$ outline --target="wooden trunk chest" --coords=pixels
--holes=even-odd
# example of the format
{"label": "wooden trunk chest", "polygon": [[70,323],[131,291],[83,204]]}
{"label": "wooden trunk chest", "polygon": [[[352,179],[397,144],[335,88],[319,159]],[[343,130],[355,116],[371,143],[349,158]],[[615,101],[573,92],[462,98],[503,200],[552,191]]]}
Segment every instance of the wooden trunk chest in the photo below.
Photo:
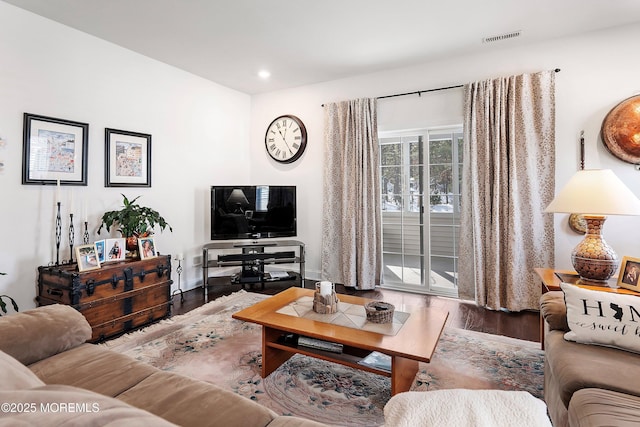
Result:
{"label": "wooden trunk chest", "polygon": [[78,272],[76,263],[57,266],[43,266],[38,268],[39,272],[38,282],[39,294],[37,298],[39,305],[60,304],[71,305],[83,314],[91,326],[93,331],[91,342],[97,342],[113,336],[139,327],[168,316],[170,312],[171,278],[171,255],[165,255],[147,259],[104,264],[100,269],[82,272]]}

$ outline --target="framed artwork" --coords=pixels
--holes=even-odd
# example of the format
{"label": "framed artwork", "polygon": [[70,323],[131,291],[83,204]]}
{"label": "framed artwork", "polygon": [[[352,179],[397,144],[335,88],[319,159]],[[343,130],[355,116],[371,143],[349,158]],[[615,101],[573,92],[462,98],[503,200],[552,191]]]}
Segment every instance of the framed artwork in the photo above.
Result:
{"label": "framed artwork", "polygon": [[81,272],[100,268],[100,263],[98,258],[97,249],[95,243],[91,243],[93,244],[89,244],[78,246],[75,249],[78,266],[78,270]]}
{"label": "framed artwork", "polygon": [[634,258],[625,256],[622,261],[617,283],[618,286],[624,288],[639,292],[640,292],[640,258]]}
{"label": "framed artwork", "polygon": [[87,185],[88,133],[89,124],[43,116],[28,113],[24,113],[22,184],[44,184],[55,185],[59,179],[61,184],[72,185]]}
{"label": "framed artwork", "polygon": [[141,133],[105,128],[105,187],[151,187],[151,135]]}
{"label": "framed artwork", "polygon": [[157,249],[153,237],[145,237],[143,238],[138,238],[139,251],[140,255],[140,259],[143,260],[148,258],[157,257]]}
{"label": "framed artwork", "polygon": [[105,261],[105,240],[101,240],[95,242],[98,259],[101,264]]}
{"label": "framed artwork", "polygon": [[115,238],[111,239],[105,239],[105,262],[122,261],[126,259],[125,238]]}

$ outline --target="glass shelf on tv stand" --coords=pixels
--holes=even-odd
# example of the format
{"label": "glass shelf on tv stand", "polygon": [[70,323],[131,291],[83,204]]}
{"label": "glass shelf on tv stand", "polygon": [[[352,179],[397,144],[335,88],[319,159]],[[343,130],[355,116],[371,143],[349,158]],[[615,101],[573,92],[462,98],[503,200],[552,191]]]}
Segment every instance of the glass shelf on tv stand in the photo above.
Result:
{"label": "glass shelf on tv stand", "polygon": [[[296,240],[264,241],[253,241],[236,241],[214,242],[204,245],[202,258],[203,280],[203,290],[206,301],[208,297],[208,288],[209,268],[218,268],[228,266],[240,266],[242,270],[236,283],[247,284],[260,283],[264,290],[264,283],[283,280],[295,280],[300,275],[300,285],[303,286],[305,278],[305,243]],[[299,264],[299,274],[287,273],[289,277],[278,277],[272,278],[270,273],[264,271],[264,266],[274,264]],[[221,261],[221,256],[229,255],[229,250],[241,250],[241,254],[231,257],[237,259]],[[210,259],[210,252],[222,251],[226,254],[220,254],[214,259]],[[298,254],[293,251],[283,251],[279,249],[288,247],[293,248],[297,247]],[[271,258],[269,254],[275,254]],[[264,250],[269,247],[269,251]]]}

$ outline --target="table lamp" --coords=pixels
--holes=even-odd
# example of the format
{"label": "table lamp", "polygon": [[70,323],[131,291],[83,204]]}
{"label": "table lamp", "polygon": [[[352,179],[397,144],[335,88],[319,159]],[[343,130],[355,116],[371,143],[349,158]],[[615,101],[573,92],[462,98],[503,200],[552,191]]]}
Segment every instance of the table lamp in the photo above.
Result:
{"label": "table lamp", "polygon": [[607,215],[640,215],[640,201],[628,187],[610,170],[579,170],[560,191],[546,209],[545,212],[568,213],[581,213],[587,223],[587,230],[584,240],[575,247],[572,253],[572,263],[582,282],[602,285],[617,271],[619,263],[618,257],[614,250],[606,243],[602,236],[602,228]]}

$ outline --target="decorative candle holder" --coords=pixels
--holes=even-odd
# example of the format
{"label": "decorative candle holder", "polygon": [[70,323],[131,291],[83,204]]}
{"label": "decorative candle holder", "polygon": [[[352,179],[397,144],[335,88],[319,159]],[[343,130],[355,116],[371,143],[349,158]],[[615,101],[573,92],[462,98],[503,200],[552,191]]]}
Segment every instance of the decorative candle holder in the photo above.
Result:
{"label": "decorative candle holder", "polygon": [[177,289],[172,292],[172,297],[177,293],[181,294],[180,295],[180,299],[181,303],[184,303],[184,298],[183,291],[181,288],[181,275],[183,271],[183,267],[181,265],[181,261],[184,259],[180,253],[179,255],[173,259],[178,261],[178,265],[176,268],[176,272],[178,275],[178,285]]}
{"label": "decorative candle holder", "polygon": [[[317,282],[315,286],[316,286],[316,290],[314,294],[313,311],[320,314],[332,314],[337,312],[339,299],[338,299],[333,284],[331,284],[330,293],[326,293],[326,289],[323,289],[322,284],[326,284],[328,282]],[[322,290],[325,293],[321,293]]]}
{"label": "decorative candle holder", "polygon": [[75,233],[73,221],[73,213],[70,213],[69,237],[70,253],[70,258],[69,263],[73,263],[73,250],[75,238]]}
{"label": "decorative candle holder", "polygon": [[88,222],[89,221],[84,221],[84,229],[83,240],[83,244],[88,244],[89,242]]}
{"label": "decorative candle holder", "polygon": [[55,229],[56,243],[56,260],[55,265],[60,265],[59,254],[60,250],[61,238],[62,229],[61,220],[61,202],[56,202],[57,206],[56,223]]}

